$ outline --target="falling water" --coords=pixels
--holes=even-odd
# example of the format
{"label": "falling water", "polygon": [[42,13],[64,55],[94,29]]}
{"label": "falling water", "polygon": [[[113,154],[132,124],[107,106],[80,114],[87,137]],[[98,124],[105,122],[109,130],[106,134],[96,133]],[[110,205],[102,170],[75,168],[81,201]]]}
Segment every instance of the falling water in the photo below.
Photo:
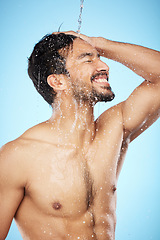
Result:
{"label": "falling water", "polygon": [[[39,116],[38,118],[39,112],[39,97],[37,94],[37,98],[36,105],[37,103],[36,114],[36,121],[38,124],[39,120]],[[41,79],[40,67],[38,70],[38,78],[37,81],[38,79],[37,85],[37,89],[39,93],[40,89]]]}
{"label": "falling water", "polygon": [[40,68],[38,71],[38,93],[40,90],[40,85],[41,77]]}
{"label": "falling water", "polygon": [[82,12],[84,5],[83,6],[84,0],[80,0],[80,12],[78,20],[78,28],[77,33],[80,33],[80,31],[82,23]]}

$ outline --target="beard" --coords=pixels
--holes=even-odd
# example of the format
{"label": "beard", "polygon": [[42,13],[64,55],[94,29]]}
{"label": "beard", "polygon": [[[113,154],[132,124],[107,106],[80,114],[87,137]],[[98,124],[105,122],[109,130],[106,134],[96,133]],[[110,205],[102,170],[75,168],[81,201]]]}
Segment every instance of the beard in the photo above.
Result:
{"label": "beard", "polygon": [[[79,102],[84,102],[84,103],[88,102],[93,105],[97,103],[98,102],[105,102],[112,101],[114,99],[115,95],[112,90],[111,87],[100,87],[102,88],[102,92],[100,92],[94,87],[92,86],[91,88],[89,85],[82,83],[78,84],[74,84],[72,81],[72,89],[73,95],[76,101]],[[104,89],[106,93],[103,92],[103,88]],[[106,91],[107,89],[107,93]],[[89,89],[91,90],[88,90]]]}

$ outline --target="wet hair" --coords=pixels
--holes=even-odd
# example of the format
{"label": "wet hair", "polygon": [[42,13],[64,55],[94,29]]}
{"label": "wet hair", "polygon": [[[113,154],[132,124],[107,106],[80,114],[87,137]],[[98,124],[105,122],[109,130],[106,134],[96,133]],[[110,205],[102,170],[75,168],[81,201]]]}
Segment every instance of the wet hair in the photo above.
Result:
{"label": "wet hair", "polygon": [[31,78],[36,89],[42,96],[50,105],[54,102],[54,99],[56,95],[56,93],[53,88],[48,85],[47,81],[47,77],[52,74],[63,74],[67,75],[69,73],[68,72],[66,68],[66,58],[68,54],[69,48],[73,46],[73,41],[76,37],[76,36],[64,34],[65,33],[58,33],[60,34],[55,34],[45,35],[35,46],[31,55],[28,60],[28,73],[30,78]]}

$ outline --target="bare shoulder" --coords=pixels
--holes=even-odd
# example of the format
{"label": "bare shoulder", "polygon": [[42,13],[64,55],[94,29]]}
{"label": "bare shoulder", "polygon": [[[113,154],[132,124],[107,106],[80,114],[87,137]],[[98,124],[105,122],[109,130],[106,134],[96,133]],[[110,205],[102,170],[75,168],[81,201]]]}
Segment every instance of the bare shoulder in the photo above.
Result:
{"label": "bare shoulder", "polygon": [[26,150],[27,150],[25,141],[20,137],[21,138],[19,138],[4,145],[0,150],[0,210],[1,214],[0,221],[0,231],[2,235],[2,238],[5,239],[9,230],[10,225],[15,214],[20,204],[24,197],[25,189],[27,185],[28,178],[26,168],[26,164],[27,160],[26,155]]}
{"label": "bare shoulder", "polygon": [[25,176],[25,171],[23,161],[24,160],[22,151],[20,150],[20,146],[19,139],[10,142],[4,145],[0,150],[0,177],[1,181],[10,184],[10,183],[14,185],[24,186],[25,184],[26,179]]}
{"label": "bare shoulder", "polygon": [[1,147],[0,152],[0,162],[2,165],[5,161],[8,166],[11,166],[11,164],[20,164],[20,162],[23,162],[24,157],[27,150],[28,152],[30,144],[30,139],[26,137],[25,136],[27,132],[27,130],[25,133],[18,138],[5,144],[5,145]]}
{"label": "bare shoulder", "polygon": [[34,138],[34,134],[35,136],[37,131],[38,133],[37,127],[33,127],[32,129],[29,129],[23,134],[18,138],[5,144],[5,145],[1,147],[0,152],[0,175],[6,175],[8,179],[12,178],[18,181],[22,178],[22,181],[25,181],[27,169],[31,158],[31,154],[34,154],[33,142],[37,142],[36,138]]}
{"label": "bare shoulder", "polygon": [[99,130],[103,129],[107,126],[114,124],[112,123],[117,124],[121,124],[119,125],[123,126],[123,121],[122,110],[123,102],[120,103],[110,108],[103,113],[97,118],[96,123],[96,128]]}
{"label": "bare shoulder", "polygon": [[17,162],[20,156],[20,152],[18,151],[16,150],[18,150],[20,146],[20,142],[19,139],[16,139],[16,140],[6,143],[5,145],[1,147],[0,152],[0,164],[6,164],[4,163],[8,164],[9,167],[12,162],[15,163],[16,163],[16,160]]}

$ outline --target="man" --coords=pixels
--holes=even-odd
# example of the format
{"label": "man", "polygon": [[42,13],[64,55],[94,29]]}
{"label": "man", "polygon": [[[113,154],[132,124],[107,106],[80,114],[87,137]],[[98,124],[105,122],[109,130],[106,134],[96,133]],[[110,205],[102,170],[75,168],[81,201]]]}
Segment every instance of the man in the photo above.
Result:
{"label": "man", "polygon": [[[79,35],[73,32],[57,33],[46,36],[36,45],[30,58],[28,72],[37,90],[53,108],[53,113],[50,119],[28,130],[20,137],[2,147],[0,165],[0,240],[4,240],[7,235],[13,218],[15,218],[23,239],[30,240],[76,239],[87,240],[111,240],[115,239],[116,212],[116,187],[118,178],[129,143],[132,141],[151,125],[159,117],[160,103],[160,53],[156,51],[139,46],[111,41],[103,38],[90,38],[84,35]],[[94,122],[93,107],[99,101],[110,101],[115,97],[109,83],[109,67],[100,60],[100,56],[120,62],[145,79],[143,83],[133,91],[127,100],[107,110]]]}

